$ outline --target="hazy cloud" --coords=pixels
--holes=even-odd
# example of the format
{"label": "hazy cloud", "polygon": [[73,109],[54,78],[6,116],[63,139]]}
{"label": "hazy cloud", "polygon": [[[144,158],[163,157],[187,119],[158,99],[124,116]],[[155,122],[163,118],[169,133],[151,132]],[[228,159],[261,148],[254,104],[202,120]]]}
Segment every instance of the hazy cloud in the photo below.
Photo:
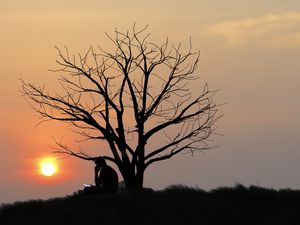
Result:
{"label": "hazy cloud", "polygon": [[250,43],[257,43],[262,42],[269,45],[278,47],[279,46],[300,46],[300,12],[292,12],[294,13],[271,14],[267,14],[261,17],[227,21],[219,23],[209,26],[205,34],[224,37],[228,45],[233,46],[238,46]]}
{"label": "hazy cloud", "polygon": [[282,36],[274,39],[271,44],[272,44],[273,47],[300,47],[300,31],[298,32],[292,33],[285,35]]}

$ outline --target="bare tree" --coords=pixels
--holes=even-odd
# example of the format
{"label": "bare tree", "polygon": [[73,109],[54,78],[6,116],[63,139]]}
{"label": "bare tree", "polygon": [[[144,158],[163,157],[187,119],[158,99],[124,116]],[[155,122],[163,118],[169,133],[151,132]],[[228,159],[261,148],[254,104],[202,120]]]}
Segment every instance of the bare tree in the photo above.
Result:
{"label": "bare tree", "polygon": [[[192,52],[191,42],[187,51],[183,53],[180,45],[170,45],[167,39],[163,44],[158,45],[148,41],[147,27],[137,30],[134,25],[132,31],[122,32],[115,30],[114,35],[106,34],[116,48],[111,52],[98,47],[97,51],[91,46],[84,55],[71,55],[66,47],[63,51],[57,47],[59,57],[57,61],[59,69],[54,71],[62,74],[59,78],[62,94],[47,92],[43,86],[37,86],[22,80],[23,93],[38,113],[46,120],[56,120],[69,123],[75,127],[77,132],[87,140],[94,139],[107,142],[110,148],[111,154],[103,156],[108,160],[115,163],[123,177],[127,188],[142,188],[145,170],[152,164],[171,158],[179,153],[201,151],[211,148],[208,144],[209,138],[214,131],[215,122],[220,116],[212,97],[216,91],[210,91],[206,84],[193,95],[189,89],[189,85],[198,81],[199,76],[195,74],[200,52]],[[58,148],[55,152],[74,156],[86,160],[93,160],[96,156],[91,156],[85,151],[77,151],[68,147],[60,141],[57,141]],[[100,148],[99,155],[103,155]]]}

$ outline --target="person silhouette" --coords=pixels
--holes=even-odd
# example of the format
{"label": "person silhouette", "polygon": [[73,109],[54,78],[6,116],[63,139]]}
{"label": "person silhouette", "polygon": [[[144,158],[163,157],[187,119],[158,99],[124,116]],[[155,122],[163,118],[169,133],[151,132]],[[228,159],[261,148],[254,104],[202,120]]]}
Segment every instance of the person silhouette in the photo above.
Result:
{"label": "person silhouette", "polygon": [[94,162],[95,164],[95,169],[94,167],[95,173],[95,183],[96,187],[100,189],[104,192],[117,192],[118,190],[118,176],[115,170],[111,167],[107,165],[104,158],[102,157],[97,157]]}
{"label": "person silhouette", "polygon": [[118,176],[116,172],[113,168],[106,164],[105,158],[101,157],[97,157],[94,161],[95,165],[94,170],[94,176],[95,186],[86,186],[83,191],[86,194],[109,193],[118,192]]}

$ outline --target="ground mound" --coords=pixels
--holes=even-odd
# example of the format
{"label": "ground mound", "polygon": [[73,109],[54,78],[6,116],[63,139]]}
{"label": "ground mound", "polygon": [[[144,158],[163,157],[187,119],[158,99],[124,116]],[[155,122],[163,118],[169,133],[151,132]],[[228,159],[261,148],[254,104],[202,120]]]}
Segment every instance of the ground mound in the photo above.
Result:
{"label": "ground mound", "polygon": [[35,200],[3,205],[0,210],[0,224],[41,224],[45,225],[50,224],[244,224],[300,224],[300,191],[287,189],[281,190],[268,189],[255,186],[251,186],[247,188],[241,185],[231,188],[225,187],[218,188],[208,192],[200,189],[181,186],[172,186],[160,191],[154,191],[150,189],[139,191],[126,192],[126,191],[114,194],[108,194],[85,196],[76,195],[46,200]]}

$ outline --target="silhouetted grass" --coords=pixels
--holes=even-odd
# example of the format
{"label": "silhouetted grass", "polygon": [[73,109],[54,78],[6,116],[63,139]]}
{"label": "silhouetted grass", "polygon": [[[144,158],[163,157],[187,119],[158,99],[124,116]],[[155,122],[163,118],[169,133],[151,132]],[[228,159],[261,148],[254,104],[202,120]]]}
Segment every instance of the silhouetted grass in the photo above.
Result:
{"label": "silhouetted grass", "polygon": [[254,186],[247,188],[241,185],[237,185],[236,187],[232,188],[223,187],[207,192],[203,190],[182,186],[172,186],[160,191],[154,191],[150,189],[146,189],[142,191],[128,192],[122,192],[115,194],[108,194],[85,196],[71,196],[46,200],[36,200],[4,205],[0,210],[0,224],[40,224],[44,225],[51,224],[244,224],[300,224],[300,191],[286,189],[277,191]]}

